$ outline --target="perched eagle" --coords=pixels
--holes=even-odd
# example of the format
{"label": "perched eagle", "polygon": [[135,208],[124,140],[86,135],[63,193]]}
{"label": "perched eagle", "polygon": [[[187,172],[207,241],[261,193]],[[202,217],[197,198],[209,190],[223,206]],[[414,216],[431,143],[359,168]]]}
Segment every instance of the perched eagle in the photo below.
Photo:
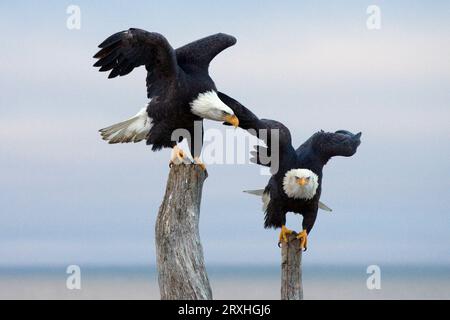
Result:
{"label": "perched eagle", "polygon": [[[99,60],[93,66],[100,67],[99,71],[110,71],[109,78],[126,75],[138,66],[145,66],[147,73],[146,81],[148,98],[152,100],[132,118],[100,130],[103,139],[112,144],[116,143],[137,142],[146,140],[148,145],[152,145],[153,152],[162,148],[173,148],[171,159],[171,164],[185,161],[185,156],[183,152],[176,144],[187,137],[190,150],[195,162],[203,166],[199,160],[203,139],[203,125],[201,125],[200,135],[195,132],[194,122],[206,119],[224,122],[237,127],[240,122],[233,112],[218,96],[216,87],[208,72],[208,68],[211,61],[220,52],[236,43],[236,38],[225,34],[216,34],[196,41],[174,50],[166,39],[160,34],[133,28],[112,35],[99,45],[100,51],[93,57]],[[174,142],[172,135],[174,131],[182,129],[186,134],[179,137]]]}
{"label": "perched eagle", "polygon": [[[321,187],[324,166],[333,156],[342,156],[349,157],[355,154],[360,143],[361,133],[355,134],[344,130],[340,130],[333,133],[320,131],[313,135],[297,149],[292,146],[290,130],[281,123],[273,120],[258,118],[249,110],[233,99],[223,94],[219,94],[220,98],[231,107],[240,120],[239,127],[249,131],[265,142],[267,147],[256,146],[256,150],[252,152],[252,162],[271,167],[272,175],[265,189],[248,191],[247,192],[262,196],[263,208],[265,215],[265,228],[281,228],[279,243],[287,241],[288,237],[293,231],[286,228],[286,212],[293,212],[303,215],[302,230],[297,236],[300,240],[301,249],[307,249],[307,236],[310,232],[315,222],[317,214],[319,208],[328,208],[320,203]],[[276,143],[278,150],[278,158],[276,168],[273,162]],[[275,129],[277,141],[273,140],[272,133]]]}

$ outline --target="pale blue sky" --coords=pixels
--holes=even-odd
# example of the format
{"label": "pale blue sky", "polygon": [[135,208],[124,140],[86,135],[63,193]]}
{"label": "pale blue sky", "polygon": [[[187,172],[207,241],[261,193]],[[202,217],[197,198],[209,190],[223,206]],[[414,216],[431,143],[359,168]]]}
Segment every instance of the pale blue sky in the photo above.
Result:
{"label": "pale blue sky", "polygon": [[[319,129],[330,130],[344,129],[363,132],[363,142],[356,155],[348,159],[333,159],[325,169],[323,200],[335,210],[333,216],[322,212],[311,235],[305,262],[320,264],[450,264],[449,246],[450,92],[450,5],[449,1],[433,2],[433,8],[424,1],[353,1],[329,3],[325,1],[231,1],[178,3],[174,1],[136,2],[48,1],[42,4],[0,3],[2,38],[0,69],[0,265],[95,264],[154,264],[154,223],[167,178],[169,151],[153,153],[144,145],[106,145],[98,136],[97,129],[132,115],[146,103],[144,71],[138,70],[123,78],[111,80],[91,67],[97,44],[114,32],[133,26],[163,33],[175,47],[216,32],[226,32],[237,37],[238,43],[214,59],[210,71],[219,89],[238,99],[261,116],[281,120],[292,130],[294,144],[298,145]],[[279,262],[279,250],[276,245],[277,231],[264,230],[260,200],[241,193],[243,189],[263,187],[268,179],[259,174],[259,168],[251,165],[210,165],[202,205],[201,232],[207,264],[275,264]],[[79,4],[82,14],[81,31],[71,31],[66,28],[66,9],[69,4]],[[382,13],[382,30],[370,31],[366,28],[366,7],[378,3]],[[290,228],[299,229],[300,218],[292,215],[288,221]],[[207,127],[221,128],[219,124],[208,123]]]}

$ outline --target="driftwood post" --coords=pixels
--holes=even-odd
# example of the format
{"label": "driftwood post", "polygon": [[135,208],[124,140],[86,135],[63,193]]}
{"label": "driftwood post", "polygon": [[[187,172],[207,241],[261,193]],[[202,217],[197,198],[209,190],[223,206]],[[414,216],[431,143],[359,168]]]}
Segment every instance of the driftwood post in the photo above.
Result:
{"label": "driftwood post", "polygon": [[161,300],[199,300],[212,299],[212,293],[205,267],[199,232],[199,225],[200,207],[203,184],[208,174],[197,165],[190,165],[182,164],[173,166],[170,170],[164,198],[159,211],[156,223],[156,241],[158,276]]}
{"label": "driftwood post", "polygon": [[300,250],[300,240],[295,238],[297,234],[294,233],[290,235],[288,243],[283,243],[281,253],[282,253],[281,274],[281,300],[303,300],[302,270],[301,264],[302,254],[302,250]]}

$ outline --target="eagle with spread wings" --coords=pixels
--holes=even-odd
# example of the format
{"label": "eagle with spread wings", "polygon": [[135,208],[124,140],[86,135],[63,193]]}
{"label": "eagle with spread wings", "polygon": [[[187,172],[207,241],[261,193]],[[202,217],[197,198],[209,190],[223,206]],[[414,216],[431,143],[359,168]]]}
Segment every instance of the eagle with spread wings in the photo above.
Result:
{"label": "eagle with spread wings", "polygon": [[286,227],[286,213],[293,212],[303,216],[302,231],[297,234],[302,249],[307,250],[307,237],[314,225],[319,208],[331,210],[320,202],[323,168],[332,157],[339,156],[349,157],[355,154],[361,142],[361,132],[354,134],[345,130],[341,130],[334,132],[328,132],[320,131],[314,134],[299,147],[295,149],[292,145],[291,134],[288,128],[278,121],[266,119],[260,119],[248,109],[232,98],[220,92],[219,97],[229,106],[240,120],[239,127],[255,135],[264,142],[266,146],[255,146],[255,150],[251,152],[252,156],[251,161],[257,164],[270,167],[272,175],[265,189],[245,191],[262,197],[263,207],[265,214],[265,228],[281,228],[279,243],[288,241],[288,235],[294,232]]}
{"label": "eagle with spread wings", "polygon": [[[165,37],[160,34],[139,29],[132,28],[114,34],[99,45],[100,50],[95,54],[94,58],[99,60],[93,65],[103,72],[109,72],[109,78],[127,75],[137,67],[144,66],[147,72],[146,82],[147,94],[150,102],[134,116],[129,119],[107,127],[100,130],[102,138],[112,144],[145,141],[152,146],[153,152],[162,148],[172,148],[171,165],[185,162],[186,158],[185,153],[176,145],[186,138],[195,162],[205,168],[199,159],[203,142],[203,119],[225,122],[236,127],[239,125],[239,120],[229,106],[220,99],[214,82],[211,78],[208,71],[209,65],[213,58],[221,52],[236,43],[236,39],[232,36],[220,33],[190,43],[174,50]],[[195,127],[196,120],[201,122],[200,134],[196,134]],[[174,132],[180,132],[179,136],[174,136]]]}

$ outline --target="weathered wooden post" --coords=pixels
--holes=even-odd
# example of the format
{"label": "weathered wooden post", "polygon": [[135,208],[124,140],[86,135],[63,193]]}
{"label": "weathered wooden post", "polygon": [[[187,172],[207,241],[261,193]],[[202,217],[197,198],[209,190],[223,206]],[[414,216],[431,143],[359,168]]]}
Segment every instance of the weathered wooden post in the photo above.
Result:
{"label": "weathered wooden post", "polygon": [[281,253],[282,257],[281,268],[281,300],[303,300],[302,268],[301,263],[302,255],[302,251],[300,248],[300,240],[296,238],[297,234],[294,233],[289,235],[289,239],[288,243],[282,243],[282,248]]}
{"label": "weathered wooden post", "polygon": [[156,241],[158,276],[161,299],[166,300],[199,300],[212,299],[212,293],[204,262],[203,251],[200,240],[199,227],[200,208],[203,184],[207,176],[206,170],[202,170],[199,165],[182,164],[171,167],[169,175],[164,198],[159,211],[156,223]]}

